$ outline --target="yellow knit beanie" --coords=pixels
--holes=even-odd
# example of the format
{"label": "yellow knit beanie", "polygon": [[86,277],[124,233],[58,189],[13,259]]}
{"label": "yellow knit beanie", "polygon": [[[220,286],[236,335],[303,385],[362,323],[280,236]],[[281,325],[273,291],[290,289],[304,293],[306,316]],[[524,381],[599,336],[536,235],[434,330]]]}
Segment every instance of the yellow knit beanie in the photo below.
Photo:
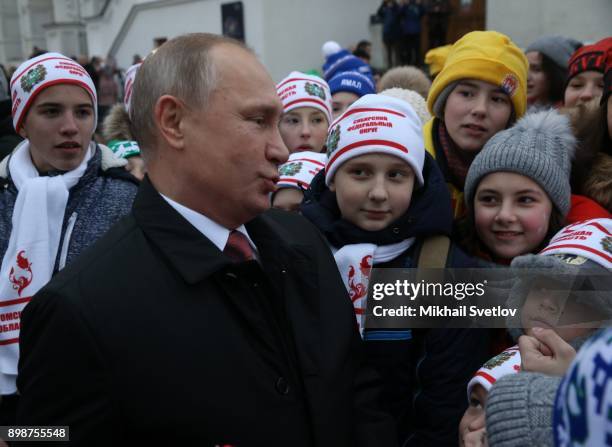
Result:
{"label": "yellow knit beanie", "polygon": [[442,70],[434,80],[427,99],[428,109],[433,114],[436,101],[445,88],[453,83],[462,79],[474,79],[484,81],[500,87],[507,93],[511,100],[514,108],[514,115],[517,119],[524,115],[526,108],[526,91],[528,62],[524,54],[506,35],[493,31],[474,31],[465,35],[453,45],[447,57]]}
{"label": "yellow knit beanie", "polygon": [[453,46],[449,44],[431,49],[425,55],[425,64],[429,65],[429,70],[430,76],[434,76],[440,72],[444,66],[447,57],[452,47]]}

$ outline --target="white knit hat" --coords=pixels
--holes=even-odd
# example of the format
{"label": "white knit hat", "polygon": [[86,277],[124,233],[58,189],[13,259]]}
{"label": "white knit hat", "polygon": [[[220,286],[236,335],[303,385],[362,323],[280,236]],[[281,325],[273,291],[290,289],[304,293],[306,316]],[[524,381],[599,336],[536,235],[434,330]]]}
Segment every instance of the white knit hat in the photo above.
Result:
{"label": "white knit hat", "polygon": [[330,88],[326,81],[319,77],[295,71],[292,72],[275,87],[283,105],[283,112],[287,113],[295,109],[303,107],[311,107],[322,111],[326,116],[329,124],[331,122],[332,110]]}
{"label": "white knit hat", "polygon": [[521,358],[518,345],[507,349],[489,360],[477,371],[469,382],[467,388],[467,397],[469,402],[472,389],[476,384],[480,384],[488,393],[494,383],[502,377],[511,374],[518,373],[521,369]]}
{"label": "white knit hat", "polygon": [[351,105],[330,127],[327,144],[326,183],[329,187],[337,169],[348,160],[366,154],[377,153],[393,155],[408,163],[413,169],[418,184],[422,186],[424,182],[422,172],[425,155],[425,150],[420,119],[410,104],[403,100],[378,94],[372,94],[364,96]]}
{"label": "white knit hat", "polygon": [[47,87],[60,84],[73,84],[81,87],[91,96],[94,114],[94,130],[97,125],[97,98],[95,85],[86,70],[75,61],[59,53],[45,53],[22,63],[13,74],[10,85],[12,100],[13,127],[18,131],[30,107],[37,95]]}
{"label": "white knit hat", "polygon": [[577,255],[592,261],[607,269],[612,269],[612,219],[600,218],[580,222],[570,225],[562,229],[552,238],[550,242],[540,253],[540,255]]}
{"label": "white knit hat", "polygon": [[277,185],[278,189],[285,188],[308,189],[312,180],[317,173],[325,167],[326,155],[322,153],[316,153],[309,151],[290,153],[288,161],[279,167],[279,173],[280,177]]}
{"label": "white knit hat", "polygon": [[142,64],[142,62],[131,66],[126,70],[124,84],[124,105],[127,112],[130,113],[131,100],[134,81],[135,81],[136,75]]}

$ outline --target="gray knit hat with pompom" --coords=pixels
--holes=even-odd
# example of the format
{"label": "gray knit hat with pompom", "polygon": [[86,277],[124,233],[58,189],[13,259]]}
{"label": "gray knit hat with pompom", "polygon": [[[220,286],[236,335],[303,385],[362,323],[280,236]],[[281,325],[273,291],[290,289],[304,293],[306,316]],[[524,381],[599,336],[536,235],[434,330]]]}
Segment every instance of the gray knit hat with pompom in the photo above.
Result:
{"label": "gray knit hat with pompom", "polygon": [[546,110],[525,115],[513,127],[499,132],[488,141],[481,152],[476,156],[469,169],[464,188],[466,204],[469,209],[473,209],[473,199],[478,185],[485,175],[495,172],[512,172],[526,176],[542,187],[555,207],[565,216],[569,212],[571,191],[569,180],[573,155],[575,150],[576,140],[572,132],[568,118],[554,110]]}

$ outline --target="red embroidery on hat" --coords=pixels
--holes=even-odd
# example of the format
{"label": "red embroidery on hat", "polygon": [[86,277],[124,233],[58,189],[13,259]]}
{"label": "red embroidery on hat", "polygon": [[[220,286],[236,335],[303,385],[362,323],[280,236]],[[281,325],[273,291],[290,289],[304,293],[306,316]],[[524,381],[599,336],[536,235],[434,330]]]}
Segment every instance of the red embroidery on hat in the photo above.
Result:
{"label": "red embroidery on hat", "polygon": [[125,93],[124,102],[129,105],[132,92],[133,83],[133,79],[129,79],[126,85],[125,89]]}
{"label": "red embroidery on hat", "polygon": [[15,116],[17,110],[21,104],[22,102],[21,98],[17,98],[19,99],[13,100],[12,115],[13,116]]}
{"label": "red embroidery on hat", "polygon": [[404,118],[407,116],[403,114],[394,110],[389,109],[377,108],[355,108],[348,110],[342,115],[334,121],[330,127],[335,125],[349,116],[356,113],[367,112],[379,112],[386,113],[398,116]]}
{"label": "red embroidery on hat", "polygon": [[32,282],[33,277],[33,273],[31,269],[31,264],[25,256],[25,251],[23,250],[17,254],[16,261],[17,271],[13,265],[9,274],[9,279],[12,284],[13,289],[17,290],[19,296],[21,296],[21,292]]}
{"label": "red embroidery on hat", "polygon": [[386,150],[388,148],[398,150],[404,153],[409,153],[408,149],[402,145],[392,141],[382,140],[363,140],[348,145],[336,152],[333,156],[328,162],[328,166],[331,166],[339,156],[352,149],[364,146],[375,146],[382,147]]}

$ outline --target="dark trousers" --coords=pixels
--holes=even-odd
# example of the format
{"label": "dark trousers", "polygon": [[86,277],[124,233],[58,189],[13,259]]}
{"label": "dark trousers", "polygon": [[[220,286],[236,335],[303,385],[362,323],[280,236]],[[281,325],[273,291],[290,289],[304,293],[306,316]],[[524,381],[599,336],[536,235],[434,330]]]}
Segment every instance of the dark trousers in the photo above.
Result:
{"label": "dark trousers", "polygon": [[389,69],[393,67],[399,63],[397,51],[398,53],[398,42],[396,38],[383,37],[383,42],[385,46],[387,58],[387,68]]}
{"label": "dark trousers", "polygon": [[416,34],[407,34],[403,35],[401,42],[401,61],[403,65],[411,65],[418,66],[422,65],[423,61],[421,60],[420,49],[421,41],[419,32]]}
{"label": "dark trousers", "polygon": [[19,395],[15,394],[11,395],[2,395],[2,399],[0,403],[0,425],[5,426],[12,425],[16,425],[16,420],[17,408],[19,400]]}

